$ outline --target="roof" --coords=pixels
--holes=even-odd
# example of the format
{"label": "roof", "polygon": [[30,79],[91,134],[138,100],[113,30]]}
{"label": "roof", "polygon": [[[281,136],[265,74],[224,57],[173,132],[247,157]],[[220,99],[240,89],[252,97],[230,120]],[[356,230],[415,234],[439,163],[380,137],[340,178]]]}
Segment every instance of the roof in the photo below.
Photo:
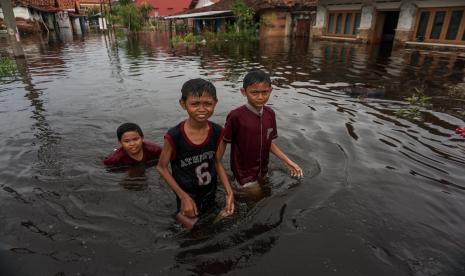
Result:
{"label": "roof", "polygon": [[232,12],[230,10],[226,10],[224,11],[215,11],[199,12],[195,13],[183,14],[165,17],[165,19],[177,19],[188,18],[201,17],[214,15],[227,14]]}
{"label": "roof", "polygon": [[[279,8],[296,9],[300,10],[309,9],[316,10],[316,0],[243,0],[248,7],[252,8],[256,12],[267,9]],[[212,5],[196,9],[192,9],[178,14],[179,15],[184,14],[201,13],[199,12],[221,11],[230,10],[235,0],[220,0],[220,1]]]}

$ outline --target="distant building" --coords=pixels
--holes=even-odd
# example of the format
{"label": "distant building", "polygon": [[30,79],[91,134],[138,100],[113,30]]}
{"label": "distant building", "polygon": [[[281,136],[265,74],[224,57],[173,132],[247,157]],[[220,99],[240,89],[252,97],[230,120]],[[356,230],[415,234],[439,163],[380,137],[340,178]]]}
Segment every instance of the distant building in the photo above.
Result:
{"label": "distant building", "polygon": [[[22,32],[35,32],[45,28],[48,31],[64,28],[69,28],[75,33],[81,34],[84,24],[83,17],[84,15],[80,13],[75,0],[12,0],[13,10],[17,23],[18,29]],[[3,19],[3,13],[0,11],[0,19]]]}
{"label": "distant building", "polygon": [[465,45],[465,0],[400,0],[396,1],[360,0],[318,0],[316,22],[312,29],[313,38],[366,43],[395,42],[400,44],[433,46],[437,44],[452,45]]}
{"label": "distant building", "polygon": [[149,4],[155,9],[150,12],[150,17],[162,17],[176,14],[188,10],[191,4],[192,0],[135,0],[136,5]]}
{"label": "distant building", "polygon": [[[316,10],[316,1],[310,0],[243,0],[245,4],[254,10],[256,14],[255,20],[260,23],[260,35],[271,36],[309,36],[311,27],[314,21]],[[224,29],[224,25],[229,23],[233,20],[233,15],[231,10],[234,0],[203,1],[199,0],[195,4],[190,6],[196,7],[183,13],[168,17],[170,19],[188,19],[192,21],[196,34],[206,28],[210,30],[217,31]],[[201,6],[208,2],[210,2],[207,6]]]}

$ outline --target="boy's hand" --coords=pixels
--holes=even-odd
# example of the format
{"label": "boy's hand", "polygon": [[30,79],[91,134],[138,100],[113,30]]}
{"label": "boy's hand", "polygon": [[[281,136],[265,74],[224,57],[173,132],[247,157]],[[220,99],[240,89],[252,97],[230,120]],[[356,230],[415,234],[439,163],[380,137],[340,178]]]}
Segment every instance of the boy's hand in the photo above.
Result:
{"label": "boy's hand", "polygon": [[293,162],[294,161],[289,161],[289,163],[287,163],[287,165],[290,171],[290,173],[292,177],[301,178],[303,177],[303,172],[299,165]]}
{"label": "boy's hand", "polygon": [[195,203],[192,198],[188,195],[185,195],[185,196],[181,198],[181,208],[180,213],[185,216],[192,218],[197,216],[198,214],[197,208]]}
{"label": "boy's hand", "polygon": [[234,197],[232,193],[227,195],[226,196],[226,205],[224,209],[225,212],[228,216],[234,213]]}

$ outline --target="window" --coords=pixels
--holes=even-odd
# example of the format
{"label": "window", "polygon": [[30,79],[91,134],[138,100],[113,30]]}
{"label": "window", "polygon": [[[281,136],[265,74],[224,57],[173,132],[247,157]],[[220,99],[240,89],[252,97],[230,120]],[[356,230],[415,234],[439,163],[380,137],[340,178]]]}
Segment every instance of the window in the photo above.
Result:
{"label": "window", "polygon": [[332,33],[332,31],[334,27],[334,14],[330,14],[329,19],[327,32],[330,33]]}
{"label": "window", "polygon": [[345,19],[345,23],[344,34],[350,34],[351,23],[352,19],[352,14],[347,14]]}
{"label": "window", "polygon": [[331,12],[328,17],[327,34],[335,35],[340,36],[354,37],[358,33],[358,29],[360,25],[361,18],[361,14],[357,12]]}
{"label": "window", "polygon": [[421,9],[417,18],[416,31],[415,36],[417,41],[423,41],[447,43],[465,44],[465,7],[453,7],[451,8],[437,8]]}
{"label": "window", "polygon": [[464,11],[462,10],[457,10],[452,12],[452,18],[451,16],[449,27],[446,35],[446,39],[449,40],[454,40],[457,36],[460,25]]}
{"label": "window", "polygon": [[418,41],[422,41],[424,40],[430,14],[429,10],[421,13],[418,29],[416,37]]}
{"label": "window", "polygon": [[431,32],[430,38],[433,39],[439,39],[443,25],[445,17],[446,12],[444,11],[439,11],[435,13],[435,17]]}
{"label": "window", "polygon": [[355,22],[354,26],[353,27],[352,33],[353,35],[358,34],[358,29],[360,26],[361,19],[361,15],[360,13],[356,13]]}
{"label": "window", "polygon": [[336,28],[335,32],[338,34],[341,33],[342,19],[342,14],[338,14],[337,17],[336,24]]}

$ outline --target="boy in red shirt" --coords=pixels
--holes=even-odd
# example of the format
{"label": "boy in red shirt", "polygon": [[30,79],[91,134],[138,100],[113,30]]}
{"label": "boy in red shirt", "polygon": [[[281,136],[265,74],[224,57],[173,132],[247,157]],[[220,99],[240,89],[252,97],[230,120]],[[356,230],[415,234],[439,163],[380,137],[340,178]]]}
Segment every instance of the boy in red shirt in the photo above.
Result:
{"label": "boy in red shirt", "polygon": [[296,177],[303,177],[303,172],[299,165],[290,160],[286,155],[273,141],[277,136],[277,131],[275,115],[274,111],[269,107],[265,105],[269,99],[272,90],[270,76],[261,70],[251,70],[244,78],[241,90],[242,95],[247,98],[247,104],[233,110],[228,114],[225,125],[225,129],[222,143],[220,145],[218,152],[223,155],[226,147],[226,143],[231,143],[231,166],[235,179],[238,183],[240,188],[258,186],[257,180],[266,176],[268,171],[269,153],[271,152],[286,164],[290,171],[291,176]]}
{"label": "boy in red shirt", "polygon": [[161,153],[161,148],[155,144],[144,140],[144,136],[142,130],[137,124],[131,123],[124,123],[117,128],[117,136],[120,147],[107,157],[103,162],[106,166],[113,167],[129,166],[141,163],[152,161],[158,159]]}
{"label": "boy in red shirt", "polygon": [[[199,215],[207,213],[214,209],[218,178],[220,179],[224,187],[226,195],[226,207],[220,212],[219,217],[229,216],[234,210],[234,197],[224,168],[220,158],[217,153],[218,146],[222,139],[223,131],[222,127],[208,120],[213,113],[217,102],[216,90],[211,82],[201,79],[192,79],[183,84],[180,102],[181,107],[187,112],[188,118],[169,130],[165,136],[165,143],[156,169],[176,194],[178,210],[176,217],[179,222],[189,229],[193,227]],[[172,174],[167,169],[170,162]]]}

